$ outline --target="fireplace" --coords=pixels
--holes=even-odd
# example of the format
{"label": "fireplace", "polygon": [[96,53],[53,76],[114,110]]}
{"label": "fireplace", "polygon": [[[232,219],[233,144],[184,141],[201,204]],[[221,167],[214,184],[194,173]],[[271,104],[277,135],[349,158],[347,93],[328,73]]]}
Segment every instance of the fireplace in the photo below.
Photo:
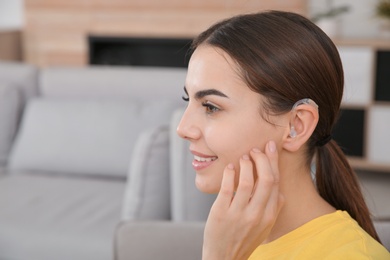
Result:
{"label": "fireplace", "polygon": [[189,59],[189,49],[192,39],[184,38],[143,38],[121,37],[88,36],[89,54],[89,64],[94,65],[112,65],[135,66],[148,66],[171,67],[187,67]]}

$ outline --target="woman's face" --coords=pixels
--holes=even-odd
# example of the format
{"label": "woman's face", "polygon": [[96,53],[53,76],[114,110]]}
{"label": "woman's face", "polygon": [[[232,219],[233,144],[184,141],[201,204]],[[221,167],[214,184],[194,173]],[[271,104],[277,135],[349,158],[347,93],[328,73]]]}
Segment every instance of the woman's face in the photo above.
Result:
{"label": "woman's face", "polygon": [[288,118],[267,116],[267,120],[274,124],[267,122],[261,117],[263,97],[249,89],[239,75],[237,66],[230,56],[220,49],[207,45],[201,45],[195,51],[190,60],[186,81],[185,90],[189,98],[188,106],[177,129],[179,135],[190,141],[190,150],[194,156],[193,165],[196,172],[196,185],[199,190],[209,193],[215,193],[219,191],[224,169],[229,163],[233,163],[237,173],[239,170],[239,158],[246,154],[253,148],[258,148],[263,151],[267,141],[274,140],[277,145],[288,126]]}

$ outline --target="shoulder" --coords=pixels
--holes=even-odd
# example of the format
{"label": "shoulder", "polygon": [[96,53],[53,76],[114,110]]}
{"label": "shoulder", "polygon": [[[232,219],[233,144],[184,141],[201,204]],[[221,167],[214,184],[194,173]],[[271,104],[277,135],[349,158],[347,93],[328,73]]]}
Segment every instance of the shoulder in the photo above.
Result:
{"label": "shoulder", "polygon": [[[317,250],[322,252],[325,259],[390,259],[390,254],[383,246],[362,229],[354,219],[350,217],[347,212],[339,211],[330,215],[327,224],[324,229],[315,236],[313,238],[314,243],[317,243]],[[324,248],[324,245],[326,245],[325,249],[320,249],[320,247]]]}
{"label": "shoulder", "polygon": [[390,254],[385,248],[362,229],[355,220],[350,217],[348,213],[341,211],[322,216],[309,222],[284,236],[268,244],[259,246],[253,254],[251,259],[322,259],[390,259]]}

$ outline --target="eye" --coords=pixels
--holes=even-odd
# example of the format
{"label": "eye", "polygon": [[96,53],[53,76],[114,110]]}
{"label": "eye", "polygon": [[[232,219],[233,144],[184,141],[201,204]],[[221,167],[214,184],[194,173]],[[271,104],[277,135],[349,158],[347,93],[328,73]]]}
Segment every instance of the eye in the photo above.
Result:
{"label": "eye", "polygon": [[204,101],[206,102],[202,102],[202,106],[205,107],[207,115],[208,114],[212,114],[216,112],[220,111],[220,108],[219,108],[208,101]]}

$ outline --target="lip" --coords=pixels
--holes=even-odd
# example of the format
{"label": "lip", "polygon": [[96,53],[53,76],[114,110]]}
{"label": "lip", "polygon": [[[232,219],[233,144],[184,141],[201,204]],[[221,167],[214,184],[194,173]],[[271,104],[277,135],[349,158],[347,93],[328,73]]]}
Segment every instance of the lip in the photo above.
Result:
{"label": "lip", "polygon": [[194,159],[192,162],[192,165],[195,171],[199,171],[204,169],[208,167],[214,163],[218,158],[218,157],[210,155],[203,154],[195,151],[191,150],[191,153],[195,156],[197,156],[203,158],[216,158],[215,160],[209,161],[199,161]]}

